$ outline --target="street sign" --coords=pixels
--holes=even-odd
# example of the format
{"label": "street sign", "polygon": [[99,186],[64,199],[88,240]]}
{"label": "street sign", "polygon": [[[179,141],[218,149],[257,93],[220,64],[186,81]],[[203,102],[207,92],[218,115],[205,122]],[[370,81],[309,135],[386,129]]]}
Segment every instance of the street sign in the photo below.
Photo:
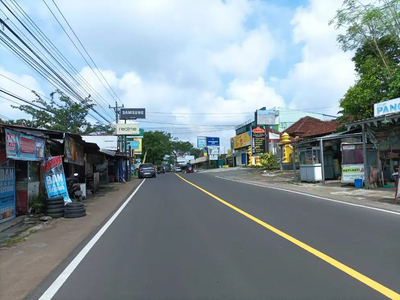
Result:
{"label": "street sign", "polygon": [[116,134],[119,135],[138,135],[140,134],[139,125],[138,123],[134,123],[130,124],[116,124]]}
{"label": "street sign", "polygon": [[220,138],[218,137],[208,137],[207,136],[206,141],[207,146],[220,146]]}
{"label": "street sign", "polygon": [[126,119],[124,120],[133,119],[146,119],[145,108],[121,108],[120,113],[120,119]]}

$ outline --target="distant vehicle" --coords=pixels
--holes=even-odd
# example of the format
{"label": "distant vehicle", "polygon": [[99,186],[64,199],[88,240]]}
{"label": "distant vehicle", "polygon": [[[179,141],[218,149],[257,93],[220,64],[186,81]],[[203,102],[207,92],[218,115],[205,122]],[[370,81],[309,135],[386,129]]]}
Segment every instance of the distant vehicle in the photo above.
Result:
{"label": "distant vehicle", "polygon": [[160,166],[158,167],[157,168],[157,174],[161,174],[161,173],[165,174],[166,172],[165,167],[164,166]]}
{"label": "distant vehicle", "polygon": [[138,177],[139,179],[143,178],[148,177],[156,178],[156,168],[150,163],[146,163],[144,164],[140,164],[139,166],[138,173]]}
{"label": "distant vehicle", "polygon": [[179,166],[176,166],[175,168],[175,172],[181,172],[182,170],[183,169]]}

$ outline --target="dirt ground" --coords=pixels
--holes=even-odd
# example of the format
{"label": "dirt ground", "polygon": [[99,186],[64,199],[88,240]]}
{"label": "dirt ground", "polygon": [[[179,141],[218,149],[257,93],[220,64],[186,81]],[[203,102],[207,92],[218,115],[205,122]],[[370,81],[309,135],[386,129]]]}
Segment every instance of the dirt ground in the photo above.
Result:
{"label": "dirt ground", "polygon": [[74,219],[62,219],[52,220],[50,223],[28,237],[26,241],[21,242],[10,247],[0,249],[0,299],[5,300],[12,300],[23,299],[45,279],[51,271],[59,265],[77,245],[93,231],[97,229],[103,222],[127,197],[139,184],[139,180],[135,179],[125,184],[115,184],[115,190],[104,192],[100,191],[99,195],[91,199],[86,201],[87,216],[82,218]]}

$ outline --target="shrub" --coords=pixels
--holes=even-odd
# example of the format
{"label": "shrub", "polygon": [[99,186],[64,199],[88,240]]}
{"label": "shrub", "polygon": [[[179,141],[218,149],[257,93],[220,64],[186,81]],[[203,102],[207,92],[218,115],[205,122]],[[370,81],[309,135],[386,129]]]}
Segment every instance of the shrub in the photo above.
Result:
{"label": "shrub", "polygon": [[271,170],[277,168],[278,164],[278,163],[274,154],[270,153],[265,153],[261,155],[260,162],[264,169]]}

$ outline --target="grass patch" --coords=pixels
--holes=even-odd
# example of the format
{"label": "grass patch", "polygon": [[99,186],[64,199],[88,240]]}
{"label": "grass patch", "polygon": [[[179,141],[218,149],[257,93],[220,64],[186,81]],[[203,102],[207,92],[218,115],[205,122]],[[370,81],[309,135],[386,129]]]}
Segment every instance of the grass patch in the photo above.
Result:
{"label": "grass patch", "polygon": [[0,247],[9,247],[15,244],[25,241],[27,236],[20,236],[18,237],[12,238],[4,240],[0,245]]}

